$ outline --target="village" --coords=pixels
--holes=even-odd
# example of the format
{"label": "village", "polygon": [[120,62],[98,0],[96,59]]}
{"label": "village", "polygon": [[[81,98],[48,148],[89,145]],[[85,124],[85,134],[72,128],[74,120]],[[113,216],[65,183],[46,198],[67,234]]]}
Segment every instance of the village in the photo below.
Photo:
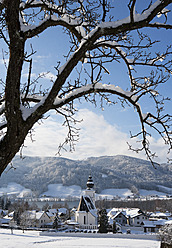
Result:
{"label": "village", "polygon": [[100,232],[105,233],[110,232],[115,233],[128,234],[132,233],[143,234],[158,233],[160,228],[161,228],[165,225],[172,225],[172,213],[159,211],[153,212],[145,212],[141,209],[136,207],[134,208],[128,208],[114,207],[110,209],[97,209],[96,206],[94,184],[91,174],[88,179],[85,191],[81,195],[78,207],[70,209],[66,207],[62,207],[58,208],[55,206],[50,207],[48,204],[40,210],[33,207],[30,210],[28,203],[22,203],[22,206],[16,206],[12,211],[0,209],[0,228],[10,228],[12,233],[14,229],[31,230],[35,230],[53,232],[72,232],[95,233]]}

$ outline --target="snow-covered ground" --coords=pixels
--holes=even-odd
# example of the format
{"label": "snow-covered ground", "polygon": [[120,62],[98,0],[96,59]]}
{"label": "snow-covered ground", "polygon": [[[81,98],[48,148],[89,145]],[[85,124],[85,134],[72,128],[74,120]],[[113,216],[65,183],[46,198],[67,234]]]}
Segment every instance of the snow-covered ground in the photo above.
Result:
{"label": "snow-covered ground", "polygon": [[[45,195],[49,197],[53,197],[65,199],[66,198],[72,197],[76,197],[79,199],[82,192],[82,191],[81,187],[77,185],[65,186],[61,184],[51,184],[49,185],[48,186],[48,190],[42,194],[40,196]],[[3,194],[10,196],[14,195],[18,197],[32,197],[32,191],[29,189],[24,188],[22,185],[15,183],[10,182],[7,186],[8,187],[1,187],[0,190],[0,196],[5,195]],[[132,193],[130,189],[124,188],[126,189],[118,189],[110,188],[112,189],[107,189],[103,190],[100,194],[96,194],[97,199],[102,198],[111,199],[115,197],[125,198],[127,197],[131,197]],[[140,196],[145,197],[149,196],[151,197],[155,196],[161,198],[166,198],[166,193],[158,191],[152,190],[146,190],[140,189],[139,192]],[[167,192],[172,192],[172,188],[168,188],[163,186],[160,186],[161,190]]]}
{"label": "snow-covered ground", "polygon": [[81,194],[82,190],[80,186],[75,185],[69,186],[64,186],[61,184],[52,184],[48,185],[48,191],[43,193],[42,195],[51,196],[51,197],[66,198],[70,196],[77,197],[79,198]]}
{"label": "snow-covered ground", "polygon": [[102,193],[98,194],[97,195],[97,199],[101,198],[100,197],[109,199],[113,199],[113,197],[115,197],[119,196],[121,198],[125,198],[129,196],[132,196],[133,195],[130,189],[125,188],[123,189],[118,189],[112,188],[110,189],[106,189],[100,192]]}
{"label": "snow-covered ground", "polygon": [[167,194],[165,193],[153,190],[148,190],[140,189],[139,192],[140,195],[143,196],[159,196],[161,198],[165,198]]}
{"label": "snow-covered ground", "polygon": [[0,247],[13,248],[31,248],[29,247],[36,248],[56,248],[54,247],[71,248],[73,247],[78,248],[98,248],[96,247],[103,248],[156,248],[160,248],[160,242],[155,240],[130,239],[114,238],[102,238],[98,235],[93,238],[89,238],[88,236],[82,237],[52,236],[39,236],[39,232],[33,231],[27,231],[26,230],[24,234],[21,230],[14,230],[12,235],[10,230],[0,229]]}
{"label": "snow-covered ground", "polygon": [[[76,185],[68,186],[64,186],[61,184],[50,184],[48,187],[48,191],[43,193],[42,195],[45,195],[60,198],[73,197],[77,197],[79,198],[82,191],[81,187]],[[126,188],[122,189],[118,189],[112,188],[111,189],[107,189],[103,190],[100,194],[96,194],[96,198],[99,199],[100,197],[103,198],[111,199],[114,197],[116,197],[125,198],[129,196],[130,197],[133,195],[130,189]],[[149,196],[157,196],[161,198],[165,198],[166,197],[166,193],[161,192],[153,190],[146,190],[140,189],[139,192],[140,195],[144,197]],[[172,188],[168,188],[169,192],[171,189]]]}
{"label": "snow-covered ground", "polygon": [[1,187],[0,190],[0,196],[5,195],[11,196],[12,195],[17,195],[19,197],[24,197],[28,196],[30,197],[32,196],[32,192],[31,190],[26,188],[19,184],[12,182],[11,182],[6,186],[8,187]]}

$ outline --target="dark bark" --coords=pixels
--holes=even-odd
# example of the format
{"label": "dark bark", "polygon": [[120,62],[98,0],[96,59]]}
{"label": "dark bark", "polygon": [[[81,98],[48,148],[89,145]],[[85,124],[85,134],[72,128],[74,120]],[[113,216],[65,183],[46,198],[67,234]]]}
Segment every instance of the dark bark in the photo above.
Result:
{"label": "dark bark", "polygon": [[7,123],[7,128],[6,135],[0,144],[0,173],[1,175],[8,164],[12,159],[18,151],[23,142],[28,130],[27,129],[22,119],[20,108],[20,86],[21,74],[24,57],[24,46],[25,42],[20,32],[19,15],[19,5],[20,1],[18,0],[13,1],[7,0],[5,1],[6,9],[6,21],[8,28],[9,35],[10,41],[10,54],[6,80],[5,97],[6,101],[5,112]]}
{"label": "dark bark", "polygon": [[171,245],[163,242],[161,242],[161,247],[159,248],[172,248],[172,243]]}

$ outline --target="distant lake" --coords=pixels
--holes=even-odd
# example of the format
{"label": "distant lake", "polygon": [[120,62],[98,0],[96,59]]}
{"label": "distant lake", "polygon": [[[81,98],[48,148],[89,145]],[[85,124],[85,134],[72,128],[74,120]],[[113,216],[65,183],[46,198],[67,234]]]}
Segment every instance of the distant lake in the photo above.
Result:
{"label": "distant lake", "polygon": [[30,205],[35,204],[39,207],[38,208],[42,209],[44,205],[45,206],[47,204],[52,207],[54,204],[59,205],[59,209],[60,207],[64,207],[68,206],[68,208],[73,209],[71,208],[75,208],[73,207],[77,208],[79,204],[79,199],[77,200],[69,201],[71,200],[67,201],[69,200],[62,201],[64,200],[59,201],[53,200],[48,201],[50,200],[38,200],[31,199],[27,200],[29,204]]}

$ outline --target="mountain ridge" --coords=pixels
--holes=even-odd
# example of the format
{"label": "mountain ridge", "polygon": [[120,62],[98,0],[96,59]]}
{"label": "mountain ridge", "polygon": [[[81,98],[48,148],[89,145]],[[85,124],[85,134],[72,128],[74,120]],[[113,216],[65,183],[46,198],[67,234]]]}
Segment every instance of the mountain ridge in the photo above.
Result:
{"label": "mountain ridge", "polygon": [[157,165],[157,169],[154,169],[150,162],[145,160],[123,155],[117,155],[115,156],[111,156],[91,157],[84,160],[74,160],[61,157],[26,157],[22,159],[18,156],[15,157],[13,161],[13,166],[15,169],[8,167],[7,171],[3,173],[0,179],[0,187],[4,187],[10,182],[18,183],[27,188],[30,188],[31,190],[40,194],[46,191],[49,184],[58,184],[60,183],[67,186],[74,185],[78,185],[84,189],[91,170],[92,176],[95,184],[95,188],[98,193],[104,189],[111,188],[127,188],[131,189],[133,186],[139,189],[148,189],[158,190],[158,184],[167,187],[171,187],[172,183],[172,169],[169,164],[163,164],[160,166]]}

